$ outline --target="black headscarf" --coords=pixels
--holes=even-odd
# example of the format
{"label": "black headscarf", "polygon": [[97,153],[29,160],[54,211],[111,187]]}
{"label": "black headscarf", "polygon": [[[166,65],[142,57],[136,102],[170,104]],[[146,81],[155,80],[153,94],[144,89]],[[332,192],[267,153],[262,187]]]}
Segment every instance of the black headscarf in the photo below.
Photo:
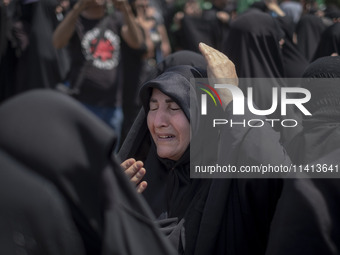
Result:
{"label": "black headscarf", "polygon": [[[146,156],[142,154],[145,150],[139,148],[139,146],[145,146],[150,140],[149,138],[145,138],[148,134],[145,119],[145,112],[143,108],[142,108],[136,118],[133,125],[130,130],[130,133],[121,148],[119,154],[123,160],[132,156],[142,160]],[[186,50],[182,50],[177,52],[173,53],[168,56],[161,62],[157,65],[148,78],[145,82],[154,79],[170,68],[181,65],[188,65],[199,69],[202,73],[206,71],[207,64],[204,58],[201,54],[191,51]]]}
{"label": "black headscarf", "polygon": [[296,27],[297,41],[297,45],[300,52],[305,56],[308,61],[311,61],[314,55],[316,49],[321,37],[322,33],[326,27],[320,18],[316,16],[311,14],[306,15],[302,16]]}
{"label": "black headscarf", "polygon": [[145,204],[137,195],[120,167],[116,164],[112,154],[115,138],[110,128],[85,109],[77,102],[69,97],[56,92],[45,90],[40,90],[22,94],[3,104],[0,110],[0,114],[2,121],[0,125],[0,147],[15,159],[54,184],[64,197],[83,240],[87,254],[171,254],[171,251],[153,223],[151,213]]}
{"label": "black headscarf", "polygon": [[[174,100],[181,108],[186,115],[187,119],[191,121],[191,127],[197,127],[199,123],[192,123],[192,121],[197,120],[199,117],[190,118],[190,104],[190,100],[195,100],[196,94],[190,94],[192,86],[190,82],[190,78],[203,78],[203,74],[194,67],[186,66],[177,66],[168,69],[163,73],[156,78],[148,82],[143,85],[140,91],[140,96],[145,113],[149,111],[149,101],[151,97],[153,87],[156,88]],[[198,109],[194,111],[191,108],[192,112],[198,113]]]}
{"label": "black headscarf", "polygon": [[314,161],[318,158],[331,152],[340,146],[340,118],[340,86],[339,88],[340,76],[339,68],[340,62],[340,57],[323,57],[310,64],[303,75],[302,87],[308,89],[311,93],[311,100],[304,106],[311,112],[312,116],[306,116],[303,121],[303,129],[292,142],[289,146],[288,152],[289,152],[293,161],[297,163],[308,163]]}
{"label": "black headscarf", "polygon": [[335,23],[329,27],[321,34],[321,38],[318,45],[313,59],[315,60],[318,58],[322,57],[329,56],[333,53],[337,53],[340,54],[340,23]]}
{"label": "black headscarf", "polygon": [[169,55],[162,61],[158,64],[157,65],[155,69],[150,76],[148,80],[155,78],[164,72],[168,68],[180,65],[188,65],[204,70],[207,68],[207,64],[205,58],[199,53],[193,51],[185,50],[181,50],[173,53]]}

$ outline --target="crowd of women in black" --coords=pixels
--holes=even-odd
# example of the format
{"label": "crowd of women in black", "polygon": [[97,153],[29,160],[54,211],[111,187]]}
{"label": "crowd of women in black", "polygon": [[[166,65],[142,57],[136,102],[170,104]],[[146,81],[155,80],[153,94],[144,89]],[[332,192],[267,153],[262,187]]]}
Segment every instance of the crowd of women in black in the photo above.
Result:
{"label": "crowd of women in black", "polygon": [[[297,2],[284,1],[279,5],[276,1],[256,2],[242,13],[236,13],[237,2],[213,0],[210,5],[202,1],[117,1],[88,0],[70,1],[46,0],[2,0],[1,5],[0,58],[0,249],[3,254],[278,254],[340,254],[340,181],[335,177],[310,175],[269,178],[190,179],[190,163],[210,162],[239,167],[244,165],[331,166],[334,172],[339,167],[340,97],[339,87],[340,69],[340,6],[326,1],[326,8],[320,9],[313,1]],[[213,131],[207,139],[202,132],[203,118],[199,116],[200,98],[192,94],[192,78],[233,78],[232,84],[245,92],[251,84],[254,91],[253,104],[264,111],[272,106],[272,88],[303,87],[311,93],[311,99],[304,105],[312,115],[304,116],[289,104],[286,118],[299,120],[296,128],[274,127],[264,121],[262,128],[225,126]],[[233,114],[232,96],[230,92],[217,90],[221,97],[222,114],[226,119],[242,117]],[[246,110],[243,119],[282,119],[279,109],[268,116],[255,116]],[[123,110],[125,123],[120,123],[116,113]],[[269,83],[257,82],[256,78],[275,78]],[[215,150],[207,145],[215,143]],[[93,87],[98,82],[100,89]]]}

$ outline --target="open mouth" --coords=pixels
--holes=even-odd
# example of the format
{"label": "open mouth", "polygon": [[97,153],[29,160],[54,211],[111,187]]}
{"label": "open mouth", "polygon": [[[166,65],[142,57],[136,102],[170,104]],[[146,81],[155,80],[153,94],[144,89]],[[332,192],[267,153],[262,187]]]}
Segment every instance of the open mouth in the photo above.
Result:
{"label": "open mouth", "polygon": [[176,137],[173,135],[158,135],[158,138],[161,139],[170,139]]}

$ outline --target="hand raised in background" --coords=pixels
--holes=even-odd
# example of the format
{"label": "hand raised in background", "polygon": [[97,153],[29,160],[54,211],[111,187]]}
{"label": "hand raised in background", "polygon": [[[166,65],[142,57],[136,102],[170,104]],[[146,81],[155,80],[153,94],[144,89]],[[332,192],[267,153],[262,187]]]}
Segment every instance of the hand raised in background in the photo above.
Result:
{"label": "hand raised in background", "polygon": [[[205,58],[207,62],[207,73],[209,79],[214,79],[214,82],[217,81],[220,83],[225,83],[232,84],[238,87],[238,78],[234,64],[226,55],[219,51],[203,43],[199,43],[199,49]],[[232,101],[232,96],[231,92],[227,89],[216,89],[221,97],[224,110],[228,104]]]}

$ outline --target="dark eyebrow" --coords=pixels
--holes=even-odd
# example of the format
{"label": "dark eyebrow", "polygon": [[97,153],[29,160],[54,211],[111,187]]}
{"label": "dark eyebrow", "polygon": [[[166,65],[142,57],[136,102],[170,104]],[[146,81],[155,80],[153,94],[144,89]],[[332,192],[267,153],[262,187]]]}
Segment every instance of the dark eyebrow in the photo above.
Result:
{"label": "dark eyebrow", "polygon": [[165,100],[166,103],[171,103],[175,101],[170,98]]}

